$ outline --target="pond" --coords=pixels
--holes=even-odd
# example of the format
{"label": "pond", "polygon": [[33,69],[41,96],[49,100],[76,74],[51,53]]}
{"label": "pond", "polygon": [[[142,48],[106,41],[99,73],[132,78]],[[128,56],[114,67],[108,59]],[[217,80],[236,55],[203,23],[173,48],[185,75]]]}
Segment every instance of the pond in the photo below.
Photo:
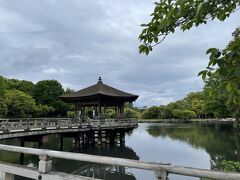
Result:
{"label": "pond", "polygon": [[[180,124],[176,125],[172,124],[148,123],[141,123],[138,127],[126,135],[126,141],[124,146],[116,145],[112,146],[104,144],[95,146],[91,145],[82,147],[78,150],[73,150],[72,139],[64,139],[64,151],[71,151],[92,154],[141,160],[144,161],[150,161],[174,164],[175,165],[189,166],[198,168],[213,169],[219,169],[219,163],[223,160],[227,160],[240,161],[240,142],[239,144],[240,134],[234,131],[232,127],[208,125],[209,126],[203,126],[187,124]],[[123,179],[130,180],[134,179],[145,180],[154,179],[154,172],[106,165],[93,164],[82,162],[58,159],[53,159],[53,168],[55,170],[92,177],[106,179]],[[43,148],[58,150],[58,135],[51,135],[46,138],[46,142],[43,144]],[[1,151],[0,156],[0,160],[10,162],[19,163],[19,154]],[[37,166],[38,157],[29,155],[25,155],[24,160],[24,164],[33,166]],[[170,180],[191,180],[198,179],[200,178],[187,177],[175,175],[170,175]],[[1,143],[19,145],[18,139],[1,141]],[[24,145],[30,147],[37,147],[37,143],[29,142]],[[17,177],[17,179],[21,180],[25,178]]]}

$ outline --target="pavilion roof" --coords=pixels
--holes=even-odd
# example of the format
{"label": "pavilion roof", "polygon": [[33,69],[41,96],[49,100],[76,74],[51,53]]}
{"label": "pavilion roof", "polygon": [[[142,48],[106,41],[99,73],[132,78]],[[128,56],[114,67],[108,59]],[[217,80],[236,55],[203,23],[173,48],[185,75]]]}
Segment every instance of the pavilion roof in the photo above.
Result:
{"label": "pavilion roof", "polygon": [[107,85],[103,83],[101,77],[99,77],[99,79],[97,83],[93,85],[75,92],[69,94],[65,94],[59,97],[61,99],[64,101],[68,102],[75,101],[76,103],[76,100],[80,101],[81,99],[85,99],[89,97],[93,97],[100,96],[104,97],[109,98],[121,99],[126,102],[130,102],[135,101],[138,97],[138,95],[131,94],[117,89]]}

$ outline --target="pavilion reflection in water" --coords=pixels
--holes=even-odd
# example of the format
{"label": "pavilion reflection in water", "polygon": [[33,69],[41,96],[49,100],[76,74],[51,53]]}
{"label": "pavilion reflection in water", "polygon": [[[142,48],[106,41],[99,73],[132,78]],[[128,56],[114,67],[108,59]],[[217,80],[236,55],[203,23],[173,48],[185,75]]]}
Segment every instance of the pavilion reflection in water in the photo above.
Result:
{"label": "pavilion reflection in water", "polygon": [[[123,166],[107,165],[102,165],[93,163],[89,163],[66,160],[58,159],[54,161],[54,164],[57,164],[56,170],[84,176],[110,180],[114,179],[115,180],[134,180],[136,179],[132,173],[131,168],[121,167]],[[81,153],[85,153],[93,155],[98,155],[112,157],[126,158],[129,159],[139,160],[139,157],[134,150],[129,147],[122,145],[112,145],[104,144],[100,146],[86,146],[81,148],[77,150],[77,152]],[[76,151],[73,147],[72,151]]]}

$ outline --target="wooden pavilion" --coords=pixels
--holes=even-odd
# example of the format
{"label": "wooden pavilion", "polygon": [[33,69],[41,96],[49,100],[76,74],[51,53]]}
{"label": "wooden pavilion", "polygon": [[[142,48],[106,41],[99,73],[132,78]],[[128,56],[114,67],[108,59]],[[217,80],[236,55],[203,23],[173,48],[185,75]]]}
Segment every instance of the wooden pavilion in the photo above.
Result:
{"label": "wooden pavilion", "polygon": [[109,107],[115,107],[116,114],[116,118],[123,118],[124,116],[124,103],[126,102],[130,102],[130,103],[134,101],[138,98],[138,95],[131,94],[117,89],[107,85],[103,83],[101,77],[99,77],[98,82],[95,84],[91,86],[75,92],[69,94],[65,94],[59,97],[61,100],[65,102],[74,104],[76,108],[76,113],[79,117],[83,117],[84,115],[85,107],[92,107],[93,109],[93,118],[104,118],[105,116],[106,108]]}

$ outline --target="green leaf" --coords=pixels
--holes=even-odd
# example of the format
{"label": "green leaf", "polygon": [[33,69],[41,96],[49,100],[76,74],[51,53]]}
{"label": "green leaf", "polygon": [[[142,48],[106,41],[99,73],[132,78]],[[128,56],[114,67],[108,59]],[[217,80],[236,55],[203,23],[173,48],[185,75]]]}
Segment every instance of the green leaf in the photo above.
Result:
{"label": "green leaf", "polygon": [[233,83],[232,82],[228,82],[226,86],[226,90],[229,92],[231,92],[234,88]]}
{"label": "green leaf", "polygon": [[200,71],[198,74],[198,76],[200,76],[207,73],[207,70],[202,70],[204,71]]}
{"label": "green leaf", "polygon": [[200,11],[201,11],[203,4],[203,2],[201,2],[198,6],[196,15],[197,14],[198,16]]}
{"label": "green leaf", "polygon": [[218,52],[220,51],[216,48],[209,48],[206,52],[206,54],[213,53],[215,52],[217,54],[216,52]]}

